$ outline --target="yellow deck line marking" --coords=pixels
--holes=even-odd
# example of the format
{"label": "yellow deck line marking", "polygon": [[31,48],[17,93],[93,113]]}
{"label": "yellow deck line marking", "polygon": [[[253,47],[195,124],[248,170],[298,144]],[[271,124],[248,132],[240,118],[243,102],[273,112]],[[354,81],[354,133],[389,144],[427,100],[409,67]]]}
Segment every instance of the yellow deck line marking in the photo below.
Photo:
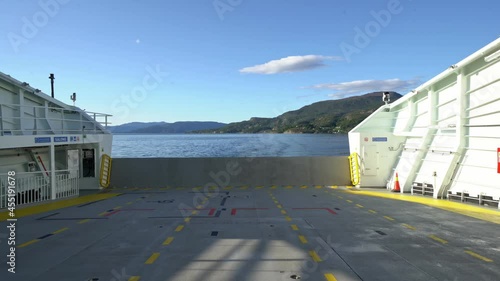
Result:
{"label": "yellow deck line marking", "polygon": [[277,207],[281,209],[282,207],[282,205],[278,204]]}
{"label": "yellow deck line marking", "polygon": [[289,185],[284,188],[290,189],[294,187],[290,185]]}
{"label": "yellow deck line marking", "polygon": [[82,219],[84,220],[80,220],[78,223],[78,224],[82,224],[86,223],[90,221],[90,219]]}
{"label": "yellow deck line marking", "polygon": [[39,239],[36,239],[29,241],[18,246],[18,248],[22,248],[35,243],[40,241]]}
{"label": "yellow deck line marking", "polygon": [[122,208],[122,206],[118,206],[113,208],[115,210],[117,210]]}
{"label": "yellow deck line marking", "polygon": [[329,281],[337,281],[337,280],[333,274],[331,273],[326,273],[328,274],[324,274],[326,280]]}
{"label": "yellow deck line marking", "polygon": [[364,208],[364,206],[359,204],[356,204],[356,206],[360,208]]}
{"label": "yellow deck line marking", "polygon": [[66,228],[62,228],[58,230],[53,232],[52,234],[57,234],[65,231],[69,229],[68,227],[64,227]]}
{"label": "yellow deck line marking", "polygon": [[331,188],[336,189],[338,189],[338,186],[336,185],[332,186],[331,187]]}
{"label": "yellow deck line marking", "polygon": [[347,200],[349,199],[345,200],[349,203],[353,203],[353,201],[351,200]]}
{"label": "yellow deck line marking", "polygon": [[373,210],[369,210],[370,213],[376,214],[377,212]]}
{"label": "yellow deck line marking", "polygon": [[474,252],[469,250],[465,250],[465,254],[466,253],[474,257],[482,260],[486,262],[493,262],[493,260],[478,254]]}
{"label": "yellow deck line marking", "polygon": [[338,198],[343,199],[343,197],[341,196],[337,196]]}
{"label": "yellow deck line marking", "polygon": [[428,237],[434,240],[443,244],[447,244],[448,242],[448,241],[434,235],[429,235]]}
{"label": "yellow deck line marking", "polygon": [[279,204],[279,201],[277,200],[273,200],[275,204]]}
{"label": "yellow deck line marking", "polygon": [[284,214],[288,213],[284,210],[281,210],[282,215],[283,214]]}
{"label": "yellow deck line marking", "polygon": [[306,238],[302,235],[300,235],[298,236],[300,241],[304,244],[307,244],[308,242]]}
{"label": "yellow deck line marking", "polygon": [[[24,208],[20,208],[16,209],[16,218],[18,218],[50,211],[83,204],[97,201],[111,198],[116,196],[121,193],[99,193],[97,194],[86,195],[80,197],[51,202],[34,206]],[[0,221],[4,221],[9,218],[9,214],[7,209],[0,211]]]}
{"label": "yellow deck line marking", "polygon": [[106,211],[101,213],[100,212],[99,216],[103,216],[107,214],[109,212]]}
{"label": "yellow deck line marking", "polygon": [[202,209],[204,207],[202,205],[198,205],[197,207],[196,205],[196,209]]}
{"label": "yellow deck line marking", "polygon": [[190,213],[192,213],[194,215],[198,214],[198,211],[194,210]]}
{"label": "yellow deck line marking", "polygon": [[230,186],[226,186],[228,187],[224,187],[223,190],[229,190],[233,188]]}
{"label": "yellow deck line marking", "polygon": [[308,188],[308,186],[306,185],[304,185],[299,188],[304,189]]}
{"label": "yellow deck line marking", "polygon": [[386,219],[392,221],[396,220],[395,219],[391,217],[387,216],[382,216]]}
{"label": "yellow deck line marking", "polygon": [[271,189],[276,189],[277,187],[278,186],[275,185],[271,186]]}
{"label": "yellow deck line marking", "polygon": [[174,239],[174,237],[169,237],[161,244],[164,245],[169,245]]}
{"label": "yellow deck line marking", "polygon": [[392,193],[377,191],[368,191],[355,189],[357,190],[345,190],[344,192],[357,195],[369,196],[404,201],[416,203],[429,206],[456,213],[482,220],[498,224],[500,224],[500,213],[498,210],[490,208],[490,209],[478,206],[445,200],[423,197],[396,193]]}
{"label": "yellow deck line marking", "polygon": [[315,188],[319,189],[324,187],[320,185],[316,185]]}
{"label": "yellow deck line marking", "polygon": [[293,230],[297,231],[300,229],[296,226],[298,225],[292,224],[291,227]]}
{"label": "yellow deck line marking", "polygon": [[139,281],[141,277],[139,276],[132,276],[127,280],[130,281]]}
{"label": "yellow deck line marking", "polygon": [[408,224],[403,223],[402,225],[407,228],[412,230],[416,230],[416,228]]}
{"label": "yellow deck line marking", "polygon": [[317,262],[321,262],[322,260],[318,255],[316,252],[317,251],[312,250],[314,251],[309,251],[309,255],[312,257],[313,261]]}
{"label": "yellow deck line marking", "polygon": [[146,260],[145,264],[153,264],[160,255],[160,253],[156,252],[154,253]]}
{"label": "yellow deck line marking", "polygon": [[187,223],[189,223],[191,219],[192,218],[188,217],[183,220]]}
{"label": "yellow deck line marking", "polygon": [[291,217],[287,216],[285,216],[285,218],[287,221],[291,221]]}
{"label": "yellow deck line marking", "polygon": [[134,202],[128,202],[125,204],[129,205],[133,203]]}
{"label": "yellow deck line marking", "polygon": [[180,225],[176,227],[175,231],[178,232],[182,231],[184,227],[184,225]]}
{"label": "yellow deck line marking", "polygon": [[257,186],[256,189],[260,189],[264,188],[264,186]]}

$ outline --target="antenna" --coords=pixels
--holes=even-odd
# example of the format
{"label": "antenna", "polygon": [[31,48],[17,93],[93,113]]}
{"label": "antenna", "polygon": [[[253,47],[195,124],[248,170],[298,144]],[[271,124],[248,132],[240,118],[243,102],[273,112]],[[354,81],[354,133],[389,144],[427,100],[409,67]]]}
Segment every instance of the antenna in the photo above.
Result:
{"label": "antenna", "polygon": [[55,78],[53,73],[52,72],[49,76],[49,78],[51,81],[51,97],[54,98],[54,80]]}

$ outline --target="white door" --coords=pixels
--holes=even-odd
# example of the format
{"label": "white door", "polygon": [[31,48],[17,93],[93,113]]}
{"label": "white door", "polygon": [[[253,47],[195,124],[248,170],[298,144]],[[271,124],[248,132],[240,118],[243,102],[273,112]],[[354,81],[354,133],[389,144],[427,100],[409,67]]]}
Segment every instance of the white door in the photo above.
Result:
{"label": "white door", "polygon": [[72,178],[76,178],[78,177],[79,163],[79,151],[77,150],[68,150],[67,153],[67,161],[68,161],[67,165],[70,172],[69,173],[69,177]]}
{"label": "white door", "polygon": [[378,157],[377,146],[375,145],[364,145],[363,147],[362,160],[362,169],[363,175],[372,176],[376,176],[378,173]]}

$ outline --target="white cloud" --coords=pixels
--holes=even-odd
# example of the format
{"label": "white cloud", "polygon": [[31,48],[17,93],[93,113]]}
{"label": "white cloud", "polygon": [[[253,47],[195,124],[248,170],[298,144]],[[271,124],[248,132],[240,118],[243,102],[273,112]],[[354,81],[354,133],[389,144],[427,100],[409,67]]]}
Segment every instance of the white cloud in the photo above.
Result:
{"label": "white cloud", "polygon": [[273,74],[291,72],[296,72],[309,70],[325,66],[325,60],[341,60],[340,57],[325,56],[315,55],[306,55],[304,56],[290,56],[276,60],[273,60],[263,64],[243,68],[239,70],[242,73],[265,74]]}
{"label": "white cloud", "polygon": [[420,81],[417,79],[403,80],[396,78],[397,79],[375,80],[357,80],[348,82],[334,83],[318,84],[306,88],[311,88],[321,90],[332,90],[336,92],[328,95],[331,97],[340,98],[373,92],[380,91],[393,91],[397,92],[404,93],[414,88],[420,84]]}

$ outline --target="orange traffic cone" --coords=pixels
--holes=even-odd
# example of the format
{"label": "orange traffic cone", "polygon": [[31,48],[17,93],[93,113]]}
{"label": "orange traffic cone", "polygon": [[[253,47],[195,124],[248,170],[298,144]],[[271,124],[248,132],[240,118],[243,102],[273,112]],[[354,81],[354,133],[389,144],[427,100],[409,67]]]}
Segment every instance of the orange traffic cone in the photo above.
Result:
{"label": "orange traffic cone", "polygon": [[393,187],[392,192],[400,192],[401,190],[400,191],[400,186],[399,181],[398,174],[397,171],[395,175],[394,188]]}

